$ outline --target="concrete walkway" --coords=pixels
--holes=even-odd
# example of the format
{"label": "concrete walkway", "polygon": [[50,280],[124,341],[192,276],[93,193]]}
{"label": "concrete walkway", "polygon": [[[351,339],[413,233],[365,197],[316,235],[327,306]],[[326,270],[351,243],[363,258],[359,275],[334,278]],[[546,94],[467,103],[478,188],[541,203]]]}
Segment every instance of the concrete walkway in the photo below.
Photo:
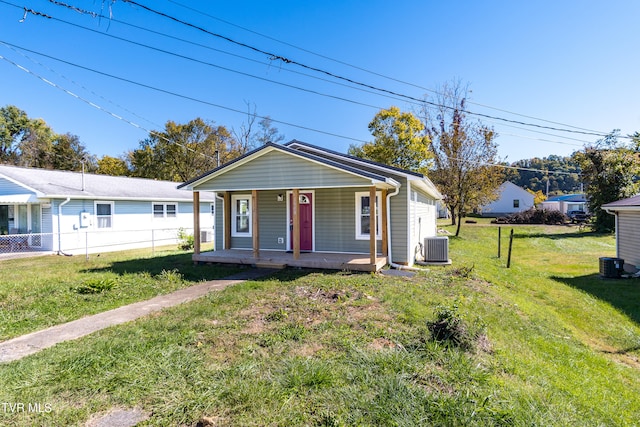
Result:
{"label": "concrete walkway", "polygon": [[221,290],[229,286],[241,283],[245,281],[260,278],[277,270],[253,268],[219,280],[209,281],[165,295],[158,296],[149,300],[128,305],[35,332],[8,340],[0,343],[0,363],[11,362],[62,342],[76,339],[108,327],[128,322],[165,308],[175,306],[201,297],[214,290]]}

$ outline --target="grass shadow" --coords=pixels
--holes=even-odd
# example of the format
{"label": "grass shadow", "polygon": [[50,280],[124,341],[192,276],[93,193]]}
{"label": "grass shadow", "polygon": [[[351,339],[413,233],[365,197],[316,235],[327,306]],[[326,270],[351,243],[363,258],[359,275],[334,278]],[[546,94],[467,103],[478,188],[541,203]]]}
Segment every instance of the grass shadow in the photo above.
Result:
{"label": "grass shadow", "polygon": [[605,236],[606,234],[591,232],[577,232],[573,232],[561,233],[536,233],[520,234],[514,231],[514,238],[522,239],[523,238],[548,238],[552,240],[557,240],[561,239],[574,238],[596,237]]}
{"label": "grass shadow", "polygon": [[[181,254],[162,255],[149,258],[132,259],[123,261],[115,261],[106,266],[81,270],[86,273],[112,272],[120,275],[140,273],[155,276],[159,275],[164,271],[178,270],[185,280],[193,281],[214,280],[226,277],[254,267],[245,265],[225,264],[194,264],[191,253],[183,253]],[[259,278],[250,280],[259,281],[276,279],[282,282],[289,282],[310,274],[318,272],[326,272],[329,270],[300,269],[295,268],[287,268]]]}
{"label": "grass shadow", "polygon": [[609,279],[603,278],[598,274],[590,274],[592,275],[580,276],[571,278],[552,276],[551,279],[564,283],[574,288],[579,289],[588,293],[599,299],[607,302],[621,311],[638,324],[640,324],[640,279]]}

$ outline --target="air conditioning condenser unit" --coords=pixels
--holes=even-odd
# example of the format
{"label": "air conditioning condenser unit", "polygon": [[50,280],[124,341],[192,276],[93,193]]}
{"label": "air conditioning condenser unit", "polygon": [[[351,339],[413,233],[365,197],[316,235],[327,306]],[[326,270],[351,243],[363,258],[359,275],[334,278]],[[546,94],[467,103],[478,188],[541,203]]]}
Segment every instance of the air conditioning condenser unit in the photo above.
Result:
{"label": "air conditioning condenser unit", "polygon": [[449,258],[449,242],[448,237],[444,236],[445,237],[428,237],[424,239],[424,256],[425,262],[442,263],[450,263],[451,261]]}
{"label": "air conditioning condenser unit", "polygon": [[211,242],[213,238],[213,234],[212,231],[208,230],[201,230],[200,235],[200,240],[202,243]]}

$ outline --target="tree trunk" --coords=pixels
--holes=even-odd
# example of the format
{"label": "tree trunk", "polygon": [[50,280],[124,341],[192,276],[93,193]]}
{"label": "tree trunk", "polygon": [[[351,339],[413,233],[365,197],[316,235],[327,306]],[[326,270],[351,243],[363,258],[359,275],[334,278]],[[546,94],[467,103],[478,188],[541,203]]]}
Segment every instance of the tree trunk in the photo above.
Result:
{"label": "tree trunk", "polygon": [[459,235],[460,230],[462,221],[462,214],[463,213],[459,212],[458,213],[457,227],[455,236],[458,237]]}

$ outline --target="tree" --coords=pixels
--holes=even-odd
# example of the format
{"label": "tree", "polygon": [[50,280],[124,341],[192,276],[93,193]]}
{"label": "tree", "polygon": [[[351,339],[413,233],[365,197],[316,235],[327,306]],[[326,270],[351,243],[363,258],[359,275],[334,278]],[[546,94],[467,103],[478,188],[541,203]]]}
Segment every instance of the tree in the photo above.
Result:
{"label": "tree", "polygon": [[537,205],[545,201],[547,198],[544,193],[540,190],[534,191],[528,188],[525,190],[534,196],[534,205]]}
{"label": "tree", "polygon": [[60,135],[55,135],[52,146],[52,154],[51,167],[58,170],[80,171],[83,170],[90,172],[95,171],[97,167],[95,156],[93,156],[87,151],[85,146],[80,141],[78,136],[68,133]]}
{"label": "tree", "polygon": [[602,209],[602,205],[637,194],[639,187],[637,180],[640,173],[640,161],[637,153],[639,140],[635,139],[633,145],[627,146],[617,141],[618,131],[614,131],[594,144],[587,146],[581,151],[574,153],[574,157],[582,169],[582,176],[589,208],[594,217],[592,226],[596,232],[612,232],[615,228],[615,218]]}
{"label": "tree", "polygon": [[17,156],[16,150],[18,144],[24,135],[30,123],[30,120],[24,111],[15,106],[8,105],[8,106],[0,108],[0,162],[7,163],[7,162],[14,163]]}
{"label": "tree", "polygon": [[121,158],[112,157],[105,154],[102,158],[98,159],[97,164],[97,168],[96,173],[105,175],[116,176],[129,176],[131,172],[125,159]]}
{"label": "tree", "polygon": [[56,136],[52,129],[41,119],[33,119],[28,122],[16,147],[14,163],[19,166],[43,168],[52,168],[54,158],[53,147],[53,142]]}
{"label": "tree", "polygon": [[247,120],[241,124],[239,130],[233,129],[232,131],[235,140],[236,146],[235,150],[241,155],[258,146],[268,143],[278,143],[284,140],[285,136],[279,133],[278,129],[272,125],[272,119],[267,115],[258,122],[259,129],[255,129],[255,123],[258,117],[255,104],[252,105],[247,102]]}
{"label": "tree", "polygon": [[479,122],[471,122],[467,120],[465,108],[468,89],[457,82],[445,85],[440,92],[435,115],[426,106],[423,110],[423,118],[428,135],[431,139],[431,149],[433,154],[434,164],[432,179],[444,197],[444,201],[452,215],[452,225],[457,224],[456,236],[459,235],[461,219],[466,212],[495,200],[497,196],[497,189],[501,183],[502,175],[498,168],[492,165],[497,163],[497,146],[495,139],[497,135],[492,128],[486,126]]}
{"label": "tree", "polygon": [[425,129],[424,124],[416,116],[409,112],[401,112],[398,107],[393,106],[388,109],[384,109],[378,112],[370,123],[368,127],[374,138],[374,142],[369,142],[362,145],[351,145],[348,151],[350,155],[374,161],[402,169],[423,173],[427,171],[429,160],[432,156],[429,150],[430,138],[424,133]]}
{"label": "tree", "polygon": [[232,137],[229,131],[223,126],[214,126],[212,122],[207,122],[199,117],[185,124],[179,124],[173,121],[167,121],[164,131],[152,131],[147,139],[141,141],[139,149],[129,152],[127,156],[133,176],[174,181],[186,181],[204,173],[239,156],[239,152],[236,141]]}

